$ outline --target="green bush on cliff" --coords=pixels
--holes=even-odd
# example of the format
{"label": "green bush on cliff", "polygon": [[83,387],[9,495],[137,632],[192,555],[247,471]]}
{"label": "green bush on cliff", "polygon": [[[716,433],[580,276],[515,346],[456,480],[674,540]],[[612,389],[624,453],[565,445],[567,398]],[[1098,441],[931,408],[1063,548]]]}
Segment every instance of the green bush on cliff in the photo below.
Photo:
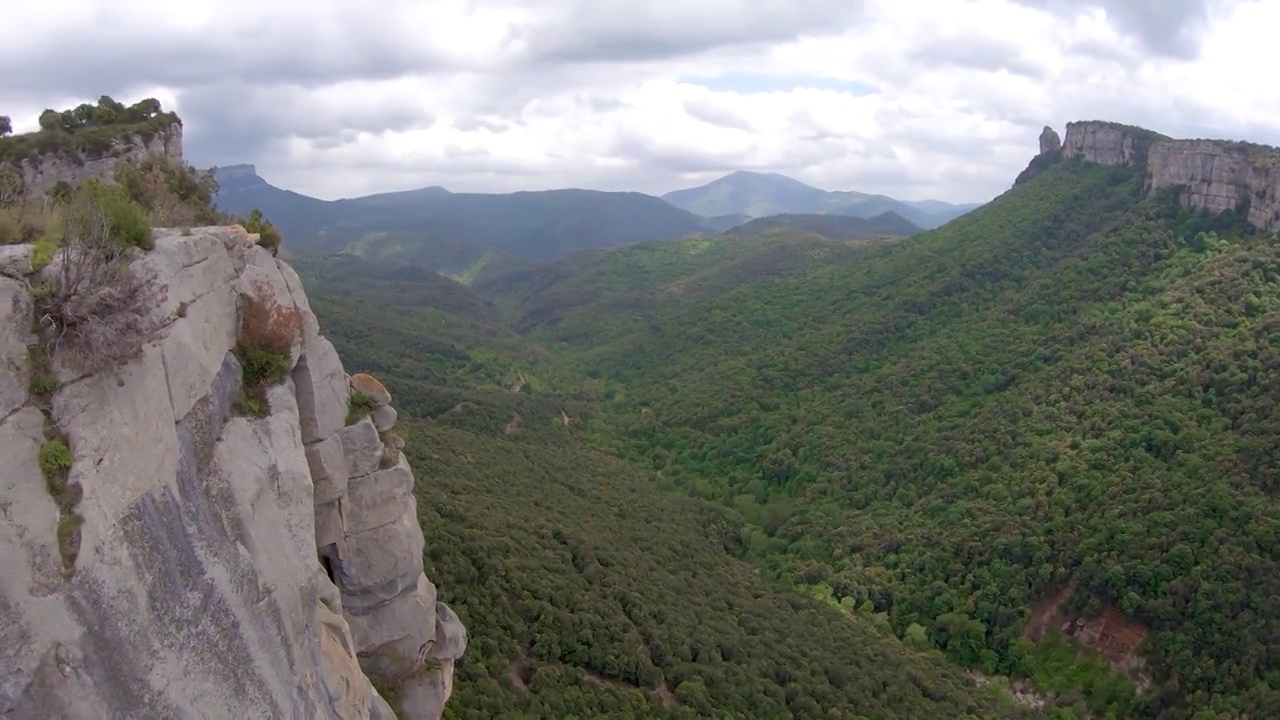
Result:
{"label": "green bush on cliff", "polygon": [[259,244],[270,252],[274,256],[278,255],[279,248],[282,242],[282,237],[278,230],[263,214],[259,209],[254,208],[246,218],[239,219],[240,224],[250,233],[255,233],[259,235]]}
{"label": "green bush on cliff", "polygon": [[115,168],[114,178],[130,199],[142,208],[153,225],[168,227],[184,227],[221,224],[228,219],[213,206],[218,186],[211,171],[199,172],[182,160],[163,156],[149,156],[136,163],[124,163]]}
{"label": "green bush on cliff", "polygon": [[137,247],[147,250],[154,248],[150,224],[145,210],[120,186],[107,184],[90,178],[81,183],[74,191],[67,213],[69,222],[67,230],[72,233],[84,233],[105,232],[112,242],[122,247]]}
{"label": "green bush on cliff", "polygon": [[302,330],[302,312],[296,305],[283,305],[276,301],[273,290],[266,282],[260,280],[253,283],[251,293],[242,296],[242,316],[239,336],[233,352],[241,364],[244,396],[239,404],[242,410],[252,416],[263,416],[267,413],[266,388],[282,381],[292,367],[292,352],[294,344],[300,339]]}
{"label": "green bush on cliff", "polygon": [[350,425],[373,413],[377,406],[375,400],[368,394],[358,390],[351,393],[349,400],[349,406],[345,424]]}

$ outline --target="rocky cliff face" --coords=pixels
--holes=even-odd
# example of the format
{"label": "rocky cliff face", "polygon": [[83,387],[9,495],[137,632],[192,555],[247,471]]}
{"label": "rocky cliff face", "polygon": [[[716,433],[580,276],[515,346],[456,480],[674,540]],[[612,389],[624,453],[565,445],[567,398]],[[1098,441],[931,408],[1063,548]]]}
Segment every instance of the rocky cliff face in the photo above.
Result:
{"label": "rocky cliff face", "polygon": [[[1192,210],[1206,210],[1212,213],[1241,212],[1258,230],[1269,231],[1280,228],[1280,149],[1246,143],[1197,139],[1174,139],[1139,128],[1104,122],[1089,121],[1068,123],[1060,154],[1063,159],[1080,158],[1086,161],[1112,166],[1146,163],[1146,187],[1149,192],[1170,188],[1176,189],[1181,203]],[[1052,130],[1047,127],[1040,137],[1040,154],[1033,164],[1057,153],[1047,135]]]}
{"label": "rocky cliff face", "polygon": [[137,135],[127,136],[116,141],[103,153],[87,156],[68,157],[64,155],[45,154],[37,158],[22,161],[19,166],[27,192],[31,194],[39,193],[61,181],[73,186],[82,179],[111,177],[120,163],[135,163],[149,156],[162,156],[177,160],[182,160],[182,126],[176,123],[148,138]]}
{"label": "rocky cliff face", "polygon": [[1061,149],[1062,143],[1059,134],[1049,126],[1045,126],[1042,130],[1039,140],[1039,155],[1057,152]]}
{"label": "rocky cliff face", "polygon": [[1089,121],[1068,123],[1061,151],[1064,159],[1079,157],[1087,161],[1110,166],[1126,164],[1135,158],[1135,138],[1130,129],[1124,126],[1111,123]]}
{"label": "rocky cliff face", "polygon": [[1177,188],[1181,204],[1196,210],[1204,209],[1215,214],[1226,211],[1239,211],[1244,213],[1251,224],[1266,232],[1280,227],[1280,149],[1210,140],[1170,140],[1152,145],[1148,162],[1147,186],[1153,190],[1170,187]]}
{"label": "rocky cliff face", "polygon": [[[413,473],[392,430],[396,417],[387,388],[369,375],[348,375],[314,318],[296,272],[255,244],[253,236],[235,227],[156,232],[156,248],[139,259],[167,289],[167,300],[156,310],[169,324],[137,361],[83,378],[53,362],[61,383],[42,401],[27,384],[33,290],[43,279],[32,271],[30,246],[0,247],[0,456],[0,516],[0,716],[30,718],[198,717],[395,718],[438,718],[451,690],[453,664],[465,650],[466,631],[423,573],[424,536],[417,520]],[[242,370],[234,354],[242,297],[264,292],[301,312],[303,328],[284,381],[269,388],[261,418],[237,413]],[[64,488],[47,479],[54,435],[64,437],[72,456]],[[356,404],[372,411],[361,417],[347,415]],[[349,403],[354,387],[362,403]]]}

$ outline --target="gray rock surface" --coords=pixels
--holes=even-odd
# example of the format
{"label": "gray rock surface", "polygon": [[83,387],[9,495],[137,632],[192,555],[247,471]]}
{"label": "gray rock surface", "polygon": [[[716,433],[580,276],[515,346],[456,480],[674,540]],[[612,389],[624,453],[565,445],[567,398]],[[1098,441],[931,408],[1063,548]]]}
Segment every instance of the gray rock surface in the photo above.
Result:
{"label": "gray rock surface", "polygon": [[1087,161],[1110,166],[1126,164],[1134,158],[1135,148],[1133,133],[1127,128],[1113,123],[1087,121],[1067,123],[1066,134],[1062,144],[1063,157],[1067,159],[1081,157]]}
{"label": "gray rock surface", "polygon": [[1179,187],[1181,203],[1194,210],[1204,209],[1214,214],[1247,208],[1247,220],[1256,227],[1267,232],[1280,227],[1280,149],[1207,140],[1172,140],[1155,143],[1151,148],[1148,164],[1148,185],[1153,190],[1169,187]]}
{"label": "gray rock surface", "polygon": [[35,339],[31,336],[31,299],[24,282],[0,275],[0,418],[4,417],[25,403],[28,392],[27,345]]}
{"label": "gray rock surface", "polygon": [[347,411],[348,392],[346,376],[335,348],[326,338],[319,337],[312,342],[304,345],[303,354],[292,374],[297,390],[298,403],[302,414],[302,434],[305,442],[309,443],[325,439],[343,427]]}
{"label": "gray rock surface", "polygon": [[0,245],[0,275],[6,276],[17,279],[21,279],[33,272],[33,268],[31,260],[32,252],[30,245]]}
{"label": "gray rock surface", "polygon": [[1061,149],[1062,145],[1060,138],[1056,131],[1045,125],[1039,138],[1039,154],[1043,155],[1049,153],[1057,152]]}
{"label": "gray rock surface", "polygon": [[83,157],[73,159],[62,156],[46,155],[34,160],[24,160],[19,166],[28,195],[36,195],[60,181],[73,185],[83,179],[111,177],[120,164],[137,162],[148,156],[165,156],[178,159],[182,159],[182,125],[175,124],[145,140],[139,135],[113,142],[111,147],[99,157]]}
{"label": "gray rock surface", "polygon": [[397,412],[394,407],[388,405],[378,407],[374,410],[371,416],[376,427],[379,432],[385,432],[394,427],[397,417]]}
{"label": "gray rock surface", "polygon": [[347,460],[347,470],[349,478],[356,478],[370,473],[377,469],[381,460],[384,447],[377,430],[371,418],[366,417],[338,431]]}
{"label": "gray rock surface", "polygon": [[[38,450],[50,437],[43,412],[27,403],[25,359],[31,317],[25,283],[7,275],[24,267],[5,261],[0,270],[0,455],[6,462],[0,485],[0,568],[0,716],[26,718],[188,717],[375,718],[438,718],[452,690],[452,662],[465,648],[465,631],[422,572],[423,534],[417,520],[412,470],[404,459],[380,468],[383,446],[373,417],[344,428],[350,381],[334,349],[319,331],[296,273],[255,245],[241,227],[156,232],[157,247],[142,259],[170,289],[161,313],[174,320],[135,362],[65,383],[52,397],[49,416],[75,455],[62,498],[82,521],[71,542],[59,543],[60,525],[71,511],[59,508],[38,468]],[[285,381],[268,389],[266,417],[240,417],[233,411],[242,373],[234,356],[239,294],[264,290],[304,314],[294,369]],[[397,689],[398,707],[392,708],[373,688],[369,674]]]}

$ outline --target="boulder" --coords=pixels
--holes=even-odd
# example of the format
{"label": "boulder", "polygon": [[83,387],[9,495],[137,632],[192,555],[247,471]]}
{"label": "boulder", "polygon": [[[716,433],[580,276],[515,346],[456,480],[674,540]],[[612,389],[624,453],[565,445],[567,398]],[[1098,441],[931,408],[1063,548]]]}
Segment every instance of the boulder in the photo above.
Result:
{"label": "boulder", "polygon": [[15,279],[21,279],[33,273],[32,256],[32,246],[28,244],[18,245],[0,245],[0,274]]}
{"label": "boulder", "polygon": [[365,475],[377,469],[381,460],[384,447],[372,418],[366,417],[352,425],[342,428],[339,432],[347,462],[348,478],[355,478]]}
{"label": "boulder", "polygon": [[394,407],[388,405],[384,405],[376,408],[371,416],[376,427],[380,433],[388,431],[394,427],[397,417],[397,412]]}
{"label": "boulder", "polygon": [[364,373],[357,373],[350,376],[349,383],[352,391],[360,392],[372,398],[376,405],[381,406],[389,405],[391,401],[391,395],[383,383],[371,375]]}

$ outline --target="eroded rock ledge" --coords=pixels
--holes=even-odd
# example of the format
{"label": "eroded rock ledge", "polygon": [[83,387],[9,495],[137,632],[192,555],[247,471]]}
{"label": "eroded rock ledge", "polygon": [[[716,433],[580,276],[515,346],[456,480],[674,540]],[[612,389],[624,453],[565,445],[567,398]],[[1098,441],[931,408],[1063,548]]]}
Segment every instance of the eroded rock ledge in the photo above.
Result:
{"label": "eroded rock ledge", "polygon": [[1280,149],[1251,143],[1201,139],[1175,139],[1140,128],[1102,121],[1081,121],[1067,124],[1065,137],[1060,148],[1056,147],[1056,134],[1047,126],[1040,138],[1040,154],[1020,179],[1030,176],[1032,171],[1054,157],[1074,158],[1109,166],[1146,162],[1146,191],[1153,192],[1168,188],[1176,189],[1180,203],[1193,210],[1206,210],[1211,213],[1239,212],[1255,227],[1263,231],[1280,230]]}
{"label": "eroded rock ledge", "polygon": [[[451,690],[453,664],[465,650],[467,632],[422,571],[423,535],[417,521],[413,471],[401,453],[389,391],[369,375],[348,376],[312,313],[296,272],[255,244],[242,228],[157,230],[157,247],[141,259],[169,289],[160,313],[171,320],[161,339],[146,347],[139,361],[82,379],[61,371],[62,383],[41,410],[28,394],[26,364],[31,325],[31,288],[41,281],[32,271],[29,246],[7,247],[0,255],[0,453],[6,464],[0,476],[0,716],[74,718],[136,717],[438,718]],[[235,356],[239,296],[265,289],[303,314],[303,329],[287,379],[267,390],[264,418],[236,413],[242,371]],[[78,488],[76,550],[69,567],[59,507],[47,488],[38,461],[50,424],[57,427],[75,455],[66,484]],[[369,412],[348,417],[353,387]]]}

